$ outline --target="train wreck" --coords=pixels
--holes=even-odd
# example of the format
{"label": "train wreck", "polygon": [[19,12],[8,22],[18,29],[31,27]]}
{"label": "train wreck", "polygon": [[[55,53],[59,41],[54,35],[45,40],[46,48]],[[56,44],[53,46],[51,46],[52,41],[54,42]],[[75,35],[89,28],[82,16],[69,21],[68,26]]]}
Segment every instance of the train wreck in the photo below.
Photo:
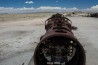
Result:
{"label": "train wreck", "polygon": [[77,40],[72,31],[72,24],[71,20],[70,20],[63,15],[58,13],[53,15],[50,18],[45,21],[45,28],[46,32],[45,35],[43,35],[40,39],[40,41],[35,50],[34,55],[34,65],[85,65],[86,58],[85,56],[85,52],[80,42]]}

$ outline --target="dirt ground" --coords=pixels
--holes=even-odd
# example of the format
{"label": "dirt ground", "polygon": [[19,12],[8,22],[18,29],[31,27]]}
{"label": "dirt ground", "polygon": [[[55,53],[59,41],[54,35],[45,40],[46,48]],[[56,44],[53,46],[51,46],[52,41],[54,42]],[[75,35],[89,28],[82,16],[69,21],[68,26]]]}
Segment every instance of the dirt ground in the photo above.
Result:
{"label": "dirt ground", "polygon": [[[39,41],[40,37],[45,33],[44,26],[44,21],[49,17],[45,17],[43,18],[42,18],[30,20],[13,21],[5,22],[0,22],[0,65],[22,65],[24,62],[24,65],[28,65],[28,64],[30,60],[33,55],[34,50]],[[98,18],[84,17],[68,17],[71,21],[72,19],[73,25],[78,27],[78,30],[75,30],[73,31],[78,40],[80,41],[84,48],[86,53],[86,65],[98,65],[98,37]]]}

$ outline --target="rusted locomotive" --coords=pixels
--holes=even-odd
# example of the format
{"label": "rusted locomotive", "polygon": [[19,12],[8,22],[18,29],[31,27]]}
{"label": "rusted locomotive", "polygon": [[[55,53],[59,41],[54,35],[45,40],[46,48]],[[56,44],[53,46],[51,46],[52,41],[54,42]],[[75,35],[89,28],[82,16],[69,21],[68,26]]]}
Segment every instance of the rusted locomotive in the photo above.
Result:
{"label": "rusted locomotive", "polygon": [[68,18],[64,17],[64,15],[58,13],[53,15],[51,16],[53,17],[51,17],[45,21],[45,27],[46,31],[45,35],[42,36],[39,43],[36,48],[34,54],[34,65],[85,65],[85,63],[86,59],[84,50],[81,44],[80,43],[75,37],[72,31],[72,23]]}

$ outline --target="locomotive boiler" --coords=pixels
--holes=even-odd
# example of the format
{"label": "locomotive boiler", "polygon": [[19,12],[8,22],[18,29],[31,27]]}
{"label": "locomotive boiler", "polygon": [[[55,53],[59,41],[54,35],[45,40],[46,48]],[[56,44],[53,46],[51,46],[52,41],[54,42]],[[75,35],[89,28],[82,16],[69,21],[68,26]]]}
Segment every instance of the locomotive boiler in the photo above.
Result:
{"label": "locomotive boiler", "polygon": [[53,15],[50,18],[45,21],[45,28],[46,32],[40,39],[40,41],[36,48],[34,52],[34,65],[85,65],[86,58],[85,56],[85,52],[82,45],[81,44],[76,38],[73,33],[72,30],[72,24],[71,20],[70,20],[63,15],[58,13]]}

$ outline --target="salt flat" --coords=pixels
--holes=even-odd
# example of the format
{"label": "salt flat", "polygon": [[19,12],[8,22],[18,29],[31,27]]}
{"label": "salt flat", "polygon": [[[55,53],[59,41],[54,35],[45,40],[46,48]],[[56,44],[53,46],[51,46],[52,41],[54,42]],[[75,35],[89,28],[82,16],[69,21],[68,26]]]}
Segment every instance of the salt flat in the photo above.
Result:
{"label": "salt flat", "polygon": [[[45,32],[44,27],[44,21],[49,17],[42,17],[44,18],[39,18],[31,20],[27,20],[15,21],[4,22],[0,22],[0,65],[22,65],[23,62],[25,64],[23,65],[27,65],[28,64],[30,60],[33,55],[34,50],[39,41],[41,34],[42,36]],[[98,37],[98,18],[84,17],[68,17],[71,21],[72,19],[73,25],[78,27],[78,30],[75,30],[73,31],[78,40],[80,41],[84,48],[86,52],[87,62],[86,60],[86,65],[98,65]]]}

